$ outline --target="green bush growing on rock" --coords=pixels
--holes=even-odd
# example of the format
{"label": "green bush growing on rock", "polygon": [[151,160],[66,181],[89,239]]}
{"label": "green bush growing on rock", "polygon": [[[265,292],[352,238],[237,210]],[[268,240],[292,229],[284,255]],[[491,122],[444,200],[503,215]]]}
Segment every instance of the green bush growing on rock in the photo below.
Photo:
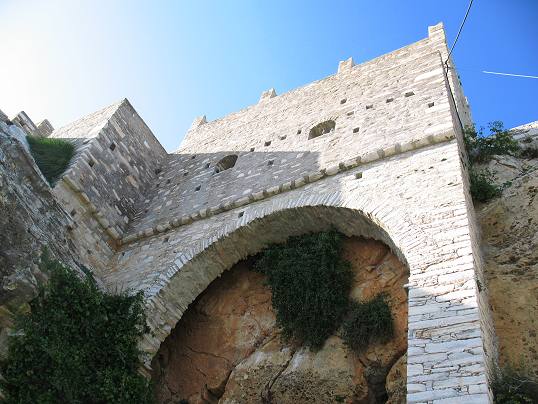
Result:
{"label": "green bush growing on rock", "polygon": [[6,403],[146,403],[151,402],[151,391],[148,381],[138,373],[140,352],[137,343],[147,329],[143,307],[143,294],[129,295],[112,295],[99,290],[92,277],[81,279],[71,270],[51,258],[44,252],[40,266],[42,271],[50,275],[49,281],[30,304],[32,312],[16,320],[15,332],[10,338],[8,358],[2,365],[3,380],[2,388],[6,396]]}
{"label": "green bush growing on rock", "polygon": [[320,348],[325,341],[339,326],[349,304],[349,293],[354,279],[350,264],[341,257],[343,236],[335,231],[329,231],[290,238],[286,243],[272,246],[263,251],[255,264],[255,269],[265,274],[272,293],[272,303],[276,313],[277,323],[282,329],[284,338],[295,338],[314,349]]}
{"label": "green bush growing on rock", "polygon": [[483,203],[488,201],[500,195],[502,190],[494,184],[494,180],[493,175],[489,170],[485,170],[479,171],[475,169],[471,169],[469,172],[470,185],[470,189],[471,195],[474,201]]}
{"label": "green bush growing on rock", "polygon": [[500,195],[501,193],[501,188],[495,185],[493,176],[491,172],[487,170],[477,168],[475,164],[485,163],[491,159],[493,155],[518,155],[521,150],[518,142],[514,139],[510,131],[504,129],[503,123],[499,121],[495,121],[488,124],[489,131],[489,135],[484,135],[484,127],[478,131],[473,127],[467,127],[464,132],[464,141],[470,165],[469,171],[470,189],[471,195],[474,201],[479,202],[486,202]]}
{"label": "green bush growing on rock", "polygon": [[31,136],[27,136],[27,140],[29,144],[31,153],[40,170],[51,185],[63,174],[74,154],[74,145],[64,140],[51,138],[43,138]]}
{"label": "green bush growing on rock", "polygon": [[498,370],[497,375],[496,375],[492,384],[492,388],[494,395],[494,403],[499,404],[527,404],[538,403],[538,381],[534,380],[528,376],[526,371],[522,370],[518,370],[510,366],[508,366],[503,369]]}
{"label": "green bush growing on rock", "polygon": [[349,312],[344,320],[342,327],[342,337],[347,346],[354,351],[358,353],[364,351],[370,343],[386,342],[392,338],[394,331],[392,313],[384,295],[381,294],[366,302],[352,302]]}
{"label": "green bush growing on rock", "polygon": [[493,155],[517,155],[520,150],[520,146],[509,131],[505,129],[502,121],[495,121],[488,124],[489,131],[489,135],[484,135],[484,127],[477,132],[474,127],[467,127],[464,132],[464,141],[471,166],[475,163],[484,163],[490,160]]}

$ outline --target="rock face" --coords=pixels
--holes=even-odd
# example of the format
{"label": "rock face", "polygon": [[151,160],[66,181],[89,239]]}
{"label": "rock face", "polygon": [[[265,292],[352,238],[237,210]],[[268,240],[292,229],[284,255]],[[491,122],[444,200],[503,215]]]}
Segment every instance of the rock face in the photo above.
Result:
{"label": "rock face", "polygon": [[507,156],[497,156],[487,165],[495,175],[498,183],[504,186],[502,197],[495,199],[484,205],[476,207],[478,219],[481,225],[485,267],[495,328],[499,342],[500,366],[508,364],[518,367],[522,365],[533,375],[538,378],[538,159],[518,159]]}
{"label": "rock face", "polygon": [[163,403],[175,403],[185,399],[190,403],[332,403],[336,402],[355,403],[375,403],[389,399],[391,403],[405,403],[405,376],[407,340],[407,297],[403,285],[407,282],[408,270],[381,242],[356,238],[345,240],[343,254],[351,263],[356,275],[352,298],[367,300],[381,292],[386,293],[395,319],[395,337],[387,344],[375,344],[358,356],[349,350],[338,335],[331,336],[317,353],[281,340],[271,302],[271,294],[263,276],[250,270],[252,262],[246,261],[238,264],[213,283],[193,304],[162,346],[153,362],[157,401]]}

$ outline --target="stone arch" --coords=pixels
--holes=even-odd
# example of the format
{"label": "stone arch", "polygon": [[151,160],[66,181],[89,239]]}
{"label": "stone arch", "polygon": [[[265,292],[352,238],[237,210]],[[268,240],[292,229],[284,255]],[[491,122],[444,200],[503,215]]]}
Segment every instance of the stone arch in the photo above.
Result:
{"label": "stone arch", "polygon": [[303,201],[296,206],[292,206],[284,201],[271,201],[271,206],[266,207],[257,215],[245,214],[236,228],[223,228],[220,234],[201,241],[190,252],[185,252],[181,259],[174,261],[179,268],[168,272],[172,275],[155,294],[148,297],[148,321],[152,332],[147,334],[140,347],[147,355],[145,365],[149,371],[153,356],[192,302],[223,272],[244,258],[257,253],[270,244],[282,242],[291,236],[325,230],[332,227],[347,236],[361,236],[378,240],[386,244],[409,269],[419,265],[420,249],[426,245],[426,239],[420,230],[412,227],[405,219],[388,217],[393,211],[388,204],[384,206],[375,205],[365,200],[347,202],[339,200],[337,192],[329,201]]}

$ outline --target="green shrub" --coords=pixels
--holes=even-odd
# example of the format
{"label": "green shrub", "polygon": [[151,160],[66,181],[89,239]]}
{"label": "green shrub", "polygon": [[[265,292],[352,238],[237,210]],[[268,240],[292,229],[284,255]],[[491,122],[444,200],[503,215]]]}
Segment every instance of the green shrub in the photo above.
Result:
{"label": "green shrub", "polygon": [[74,145],[68,142],[60,139],[33,137],[34,136],[26,136],[30,147],[30,151],[36,163],[48,182],[52,185],[64,172],[74,154]]}
{"label": "green shrub", "polygon": [[474,167],[469,170],[470,188],[471,196],[475,202],[480,202],[484,203],[500,195],[502,190],[494,184],[494,178],[492,173],[488,170],[477,171]]}
{"label": "green shrub", "polygon": [[272,246],[263,251],[255,264],[255,269],[267,275],[267,281],[272,293],[272,303],[276,313],[277,323],[282,329],[284,338],[295,338],[314,349],[319,348],[324,342],[339,326],[349,304],[349,294],[353,280],[353,273],[349,263],[341,257],[341,251],[343,236],[335,231],[330,231],[297,237],[291,237],[286,243]]}
{"label": "green shrub", "polygon": [[499,121],[495,121],[488,124],[489,131],[489,135],[484,135],[484,127],[477,132],[475,128],[466,128],[464,132],[464,141],[471,166],[475,163],[483,163],[489,161],[493,155],[515,155],[520,151],[520,146],[509,131],[504,129],[503,123]]}
{"label": "green shrub", "polygon": [[521,370],[517,370],[508,365],[505,369],[499,370],[493,382],[492,387],[494,395],[494,402],[497,404],[527,404],[538,403],[538,381],[534,380],[528,376],[526,371]]}
{"label": "green shrub", "polygon": [[528,159],[533,159],[538,158],[538,148],[534,147],[527,147],[521,150],[521,156]]}
{"label": "green shrub", "polygon": [[360,352],[366,349],[371,342],[387,342],[394,334],[392,314],[390,308],[383,295],[381,294],[371,300],[366,302],[352,302],[349,312],[344,320],[342,328],[342,337],[348,347],[356,352]]}
{"label": "green shrub", "polygon": [[39,294],[31,303],[31,313],[16,320],[15,332],[10,338],[8,357],[2,368],[4,379],[2,385],[8,403],[151,403],[151,392],[148,381],[138,373],[140,352],[136,345],[146,329],[142,295],[111,295],[100,291],[91,277],[81,278],[57,261],[52,260],[44,252],[40,265],[42,270],[51,275],[48,284],[41,288]]}

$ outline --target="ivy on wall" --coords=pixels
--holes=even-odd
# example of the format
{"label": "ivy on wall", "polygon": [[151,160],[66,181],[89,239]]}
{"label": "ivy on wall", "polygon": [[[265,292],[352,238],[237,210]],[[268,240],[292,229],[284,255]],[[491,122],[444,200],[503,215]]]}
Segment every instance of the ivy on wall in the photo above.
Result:
{"label": "ivy on wall", "polygon": [[272,293],[272,303],[276,313],[277,323],[282,329],[284,338],[295,339],[314,349],[320,348],[328,337],[334,333],[342,324],[344,319],[344,338],[351,349],[362,348],[370,342],[384,340],[392,335],[392,317],[390,309],[383,298],[375,299],[369,303],[352,302],[349,297],[353,282],[354,275],[350,263],[341,257],[343,236],[335,230],[289,238],[285,243],[271,246],[262,252],[255,264],[256,270],[267,275],[267,281]]}

